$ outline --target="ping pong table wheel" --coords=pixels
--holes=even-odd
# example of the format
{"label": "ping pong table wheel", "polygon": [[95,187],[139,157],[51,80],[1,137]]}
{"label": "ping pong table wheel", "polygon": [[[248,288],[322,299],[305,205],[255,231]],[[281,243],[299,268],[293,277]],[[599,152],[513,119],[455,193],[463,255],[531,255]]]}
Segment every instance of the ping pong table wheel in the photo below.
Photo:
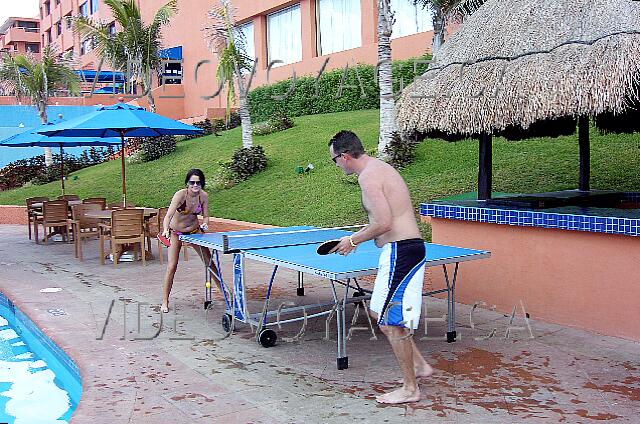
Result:
{"label": "ping pong table wheel", "polygon": [[347,369],[349,365],[348,364],[348,357],[343,357],[341,358],[337,358],[337,366],[338,370],[340,370]]}
{"label": "ping pong table wheel", "polygon": [[229,314],[224,314],[222,318],[222,327],[225,333],[230,333],[231,331],[232,320],[232,316]]}
{"label": "ping pong table wheel", "polygon": [[456,337],[457,335],[456,331],[446,332],[447,340],[448,341],[446,342],[451,343],[456,341]]}
{"label": "ping pong table wheel", "polygon": [[260,334],[259,337],[259,341],[262,346],[266,348],[275,346],[277,340],[277,336],[275,331],[271,329],[263,329]]}
{"label": "ping pong table wheel", "polygon": [[203,305],[204,309],[205,310],[206,310],[210,309],[212,302],[213,301],[204,301]]}
{"label": "ping pong table wheel", "polygon": [[297,290],[297,296],[304,296],[305,294],[304,287],[298,287]]}

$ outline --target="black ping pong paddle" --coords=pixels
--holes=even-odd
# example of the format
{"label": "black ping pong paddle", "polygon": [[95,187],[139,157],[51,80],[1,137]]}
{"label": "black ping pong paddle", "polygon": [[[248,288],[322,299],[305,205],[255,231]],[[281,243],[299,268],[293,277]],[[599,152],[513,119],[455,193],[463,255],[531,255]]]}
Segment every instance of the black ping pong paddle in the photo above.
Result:
{"label": "black ping pong paddle", "polygon": [[340,241],[340,239],[332,239],[334,240],[329,240],[322,243],[318,246],[316,250],[318,255],[327,255]]}

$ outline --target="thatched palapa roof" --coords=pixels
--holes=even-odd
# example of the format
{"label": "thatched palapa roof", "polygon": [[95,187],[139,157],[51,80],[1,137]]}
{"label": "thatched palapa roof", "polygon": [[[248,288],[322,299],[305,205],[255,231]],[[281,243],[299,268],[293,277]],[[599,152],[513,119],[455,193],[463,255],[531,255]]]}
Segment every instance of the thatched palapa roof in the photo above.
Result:
{"label": "thatched palapa roof", "polygon": [[453,135],[499,134],[505,131],[517,132],[553,119],[559,126],[575,125],[573,118],[585,115],[591,117],[622,114],[638,97],[637,88],[640,84],[640,2],[631,0],[488,0],[480,9],[466,19],[463,25],[440,49],[426,74],[405,89],[397,105],[397,127],[405,134],[438,132]]}

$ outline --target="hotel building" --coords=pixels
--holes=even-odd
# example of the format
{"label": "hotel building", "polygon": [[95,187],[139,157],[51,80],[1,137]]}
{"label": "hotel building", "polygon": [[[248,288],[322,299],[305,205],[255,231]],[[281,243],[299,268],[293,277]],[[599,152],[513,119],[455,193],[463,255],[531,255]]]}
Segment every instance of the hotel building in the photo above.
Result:
{"label": "hotel building", "polygon": [[[247,41],[247,54],[258,59],[252,87],[285,79],[294,75],[317,75],[321,69],[330,70],[360,63],[376,64],[377,60],[377,0],[234,0],[238,29],[243,32]],[[164,84],[155,83],[153,92],[158,112],[176,119],[219,116],[225,108],[225,95],[206,98],[216,92],[218,85],[215,80],[216,58],[209,48],[204,37],[208,19],[207,12],[216,4],[217,0],[179,0],[179,10],[163,33],[164,55],[167,59],[163,66]],[[56,44],[60,53],[72,53],[81,69],[89,71],[97,69],[99,60],[91,49],[90,42],[81,40],[73,32],[70,17],[80,14],[112,24],[114,32],[118,30],[107,6],[100,0],[40,0],[40,29],[42,44]],[[393,0],[396,17],[392,44],[394,60],[418,56],[430,51],[432,34],[431,16],[430,12],[412,4],[412,0]],[[143,19],[149,23],[155,12],[167,0],[138,0]],[[147,101],[141,97],[137,102],[145,107]],[[268,69],[269,63],[275,60],[282,61]],[[113,102],[113,96],[107,96],[103,103]]]}

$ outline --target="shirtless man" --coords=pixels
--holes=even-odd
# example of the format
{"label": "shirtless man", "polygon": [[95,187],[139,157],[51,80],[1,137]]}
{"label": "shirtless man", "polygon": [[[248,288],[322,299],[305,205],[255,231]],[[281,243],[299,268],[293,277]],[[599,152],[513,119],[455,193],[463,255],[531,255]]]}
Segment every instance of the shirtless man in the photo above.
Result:
{"label": "shirtless man", "polygon": [[329,141],[329,152],[334,163],[348,175],[355,173],[362,191],[362,204],[369,217],[369,224],[351,236],[343,237],[340,242],[331,252],[346,255],[355,250],[360,243],[373,239],[378,247],[382,248],[379,263],[379,268],[371,299],[370,312],[391,345],[403,375],[403,386],[396,390],[377,397],[379,403],[394,404],[419,401],[420,391],[415,378],[430,376],[434,372],[417,349],[410,331],[417,328],[420,316],[424,273],[425,251],[406,184],[398,172],[387,163],[367,155],[359,138],[351,131],[340,131]]}

